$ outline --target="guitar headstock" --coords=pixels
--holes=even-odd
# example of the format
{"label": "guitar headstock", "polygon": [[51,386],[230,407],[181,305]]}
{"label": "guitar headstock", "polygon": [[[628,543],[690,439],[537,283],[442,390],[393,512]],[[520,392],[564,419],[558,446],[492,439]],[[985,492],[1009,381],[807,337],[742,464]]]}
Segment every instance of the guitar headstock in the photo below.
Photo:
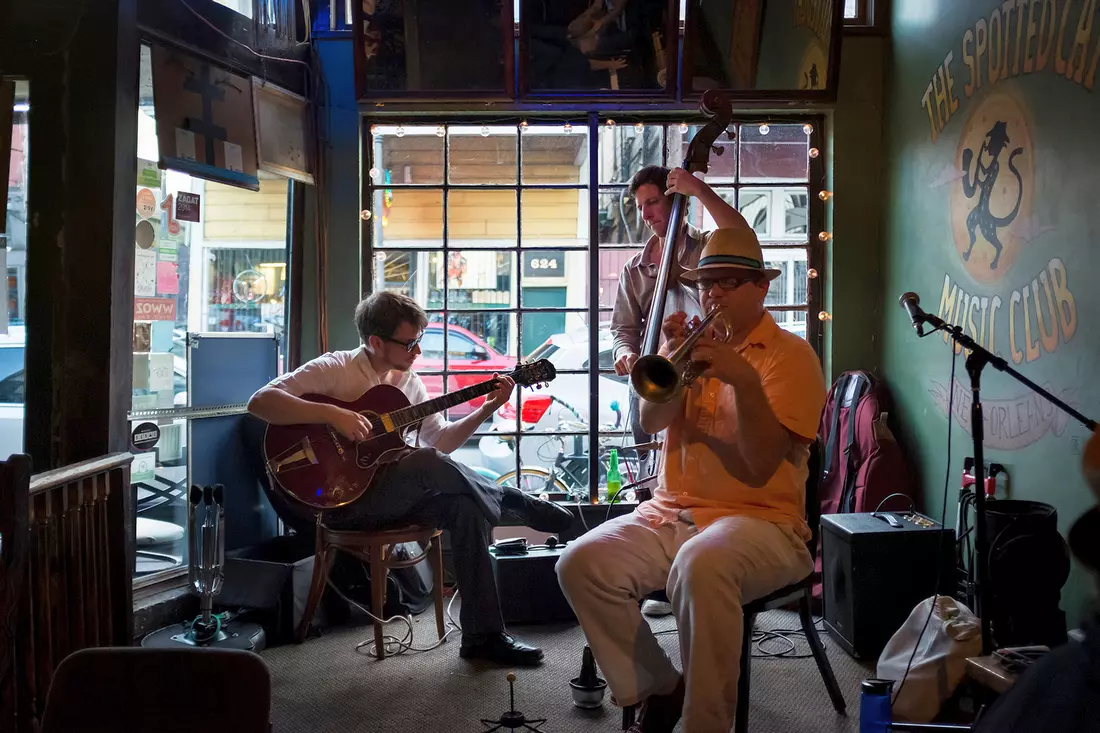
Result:
{"label": "guitar headstock", "polygon": [[556,376],[556,370],[553,364],[547,359],[541,359],[535,362],[518,364],[516,368],[510,375],[519,386],[530,387],[553,380]]}

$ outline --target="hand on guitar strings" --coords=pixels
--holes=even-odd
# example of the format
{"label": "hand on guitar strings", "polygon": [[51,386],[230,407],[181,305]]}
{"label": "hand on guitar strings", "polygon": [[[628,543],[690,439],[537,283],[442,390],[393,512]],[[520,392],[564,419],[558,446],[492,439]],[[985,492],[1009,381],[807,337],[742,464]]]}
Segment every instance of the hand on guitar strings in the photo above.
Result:
{"label": "hand on guitar strings", "polygon": [[329,424],[346,438],[359,442],[367,440],[371,433],[371,424],[362,414],[332,405],[333,411],[329,419]]}
{"label": "hand on guitar strings", "polygon": [[494,373],[493,378],[497,383],[496,389],[488,394],[485,405],[494,411],[499,407],[505,404],[511,395],[515,385],[514,379],[506,375],[502,376]]}

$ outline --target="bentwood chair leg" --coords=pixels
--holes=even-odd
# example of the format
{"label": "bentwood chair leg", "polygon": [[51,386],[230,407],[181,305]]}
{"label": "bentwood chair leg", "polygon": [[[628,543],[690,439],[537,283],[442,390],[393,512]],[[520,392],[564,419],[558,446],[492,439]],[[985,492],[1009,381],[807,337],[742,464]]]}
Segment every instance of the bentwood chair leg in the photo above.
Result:
{"label": "bentwood chair leg", "polygon": [[306,605],[295,634],[295,643],[302,643],[307,636],[311,624],[320,602],[335,554],[335,549],[325,549],[319,539],[318,545],[322,545],[314,556],[314,565],[311,583]]}
{"label": "bentwood chair leg", "polygon": [[372,597],[372,604],[371,613],[378,618],[372,619],[374,630],[377,659],[385,659],[385,650],[383,642],[383,626],[380,620],[383,616],[388,572],[384,562],[384,546],[380,544],[371,544],[369,557]]}
{"label": "bentwood chair leg", "polygon": [[444,638],[445,632],[443,584],[443,564],[441,534],[431,539],[429,550],[431,566],[433,575],[433,591],[437,629],[440,641]]}

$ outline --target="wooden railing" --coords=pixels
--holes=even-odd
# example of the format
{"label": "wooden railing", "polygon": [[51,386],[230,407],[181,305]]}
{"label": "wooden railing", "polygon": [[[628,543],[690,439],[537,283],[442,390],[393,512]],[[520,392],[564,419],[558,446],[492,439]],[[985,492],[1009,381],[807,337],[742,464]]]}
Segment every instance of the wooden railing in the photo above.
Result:
{"label": "wooden railing", "polygon": [[0,582],[0,623],[4,634],[0,668],[0,730],[36,731],[55,667],[70,653],[90,646],[130,646],[132,635],[133,516],[129,473],[132,456],[122,452],[31,476],[29,456],[17,455],[0,464],[0,564],[6,572]]}

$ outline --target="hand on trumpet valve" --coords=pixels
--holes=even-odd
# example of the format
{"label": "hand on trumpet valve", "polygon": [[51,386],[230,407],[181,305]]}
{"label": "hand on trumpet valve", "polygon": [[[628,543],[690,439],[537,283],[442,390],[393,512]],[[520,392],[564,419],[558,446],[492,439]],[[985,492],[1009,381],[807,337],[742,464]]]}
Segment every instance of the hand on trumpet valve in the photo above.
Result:
{"label": "hand on trumpet valve", "polygon": [[703,378],[714,378],[735,387],[743,383],[747,379],[758,378],[757,373],[749,363],[738,351],[734,345],[705,335],[698,340],[692,349],[691,360],[699,376]]}

